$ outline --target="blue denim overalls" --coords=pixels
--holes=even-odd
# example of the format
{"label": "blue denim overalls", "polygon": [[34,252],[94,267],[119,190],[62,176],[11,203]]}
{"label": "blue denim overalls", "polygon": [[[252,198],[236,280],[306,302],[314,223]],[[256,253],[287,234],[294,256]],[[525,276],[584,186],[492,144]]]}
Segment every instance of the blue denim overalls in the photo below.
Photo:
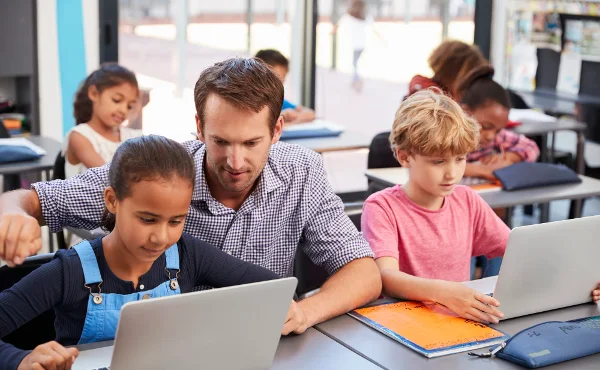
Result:
{"label": "blue denim overalls", "polygon": [[[102,280],[94,251],[88,241],[84,241],[73,247],[81,259],[85,280],[85,287],[90,290],[84,327],[78,344],[92,343],[102,341],[113,340],[115,336],[121,308],[125,303],[145,299],[175,295],[181,293],[177,279],[179,271],[179,257],[177,244],[172,245],[165,253],[166,257],[166,270],[170,279],[150,291],[145,291],[124,295],[109,293],[101,293]],[[98,288],[96,294],[92,288],[93,284]]]}

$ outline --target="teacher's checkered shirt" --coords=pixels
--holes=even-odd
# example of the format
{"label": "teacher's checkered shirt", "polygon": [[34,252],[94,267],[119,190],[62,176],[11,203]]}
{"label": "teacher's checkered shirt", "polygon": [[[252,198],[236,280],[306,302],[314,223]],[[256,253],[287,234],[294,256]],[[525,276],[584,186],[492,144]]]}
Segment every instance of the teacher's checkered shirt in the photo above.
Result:
{"label": "teacher's checkered shirt", "polygon": [[[194,158],[197,177],[191,204],[184,231],[206,242],[211,243],[229,254],[272,270],[281,276],[292,276],[296,247],[301,247],[313,262],[323,267],[331,274],[354,259],[374,256],[368,244],[344,213],[342,202],[334,193],[326,177],[320,155],[300,146],[283,143],[277,143],[271,147],[269,158],[255,190],[237,212],[224,206],[212,197],[206,183],[203,169],[205,146],[199,141],[191,141],[183,144]],[[44,220],[54,233],[67,226],[88,229],[97,228],[104,208],[103,191],[108,184],[109,164],[89,171],[70,179],[36,183],[32,186],[37,192],[41,203]]]}

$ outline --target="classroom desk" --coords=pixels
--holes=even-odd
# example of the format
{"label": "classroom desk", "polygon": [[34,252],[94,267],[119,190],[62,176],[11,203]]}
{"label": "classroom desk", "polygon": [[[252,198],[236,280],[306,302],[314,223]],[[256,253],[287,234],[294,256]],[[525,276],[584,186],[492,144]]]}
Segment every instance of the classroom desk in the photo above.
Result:
{"label": "classroom desk", "polygon": [[[309,328],[303,335],[282,337],[279,344],[272,364],[271,369],[317,369],[321,370],[334,369],[351,369],[361,370],[378,369],[380,368],[368,360],[349,350],[342,345],[324,335],[313,328]],[[75,346],[81,351],[89,350],[109,346],[114,343],[110,341]],[[199,368],[201,368],[201,358],[199,358]]]}
{"label": "classroom desk", "polygon": [[[317,329],[356,352],[370,359],[375,363],[390,370],[411,369],[429,369],[466,370],[493,369],[498,370],[523,368],[513,364],[497,358],[489,359],[482,359],[469,356],[464,352],[432,359],[429,359],[347,315],[344,315],[317,325]],[[539,323],[549,321],[564,321],[600,315],[600,307],[591,303],[503,321],[493,326],[511,335],[515,334],[521,330]],[[586,370],[599,369],[600,354],[574,360],[554,365],[548,369],[557,370],[571,369]],[[474,351],[479,353],[486,351],[484,349]]]}
{"label": "classroom desk", "polygon": [[26,139],[45,150],[47,154],[37,160],[20,162],[5,164],[0,165],[0,175],[13,174],[20,174],[26,172],[41,172],[45,173],[46,179],[51,180],[50,172],[52,169],[57,156],[61,149],[61,144],[57,141],[53,139],[39,136],[27,136]]}
{"label": "classroom desk", "polygon": [[291,139],[281,140],[288,143],[300,145],[313,150],[319,153],[360,149],[369,148],[372,139],[358,132],[347,130],[335,137],[308,138],[300,139]]}
{"label": "classroom desk", "polygon": [[[37,160],[12,163],[0,165],[0,175],[16,174],[20,174],[28,172],[35,172],[44,173],[46,182],[51,180],[51,171],[58,155],[62,149],[62,144],[53,139],[34,135],[25,138],[45,150],[47,154]],[[49,243],[50,251],[54,251],[54,245],[53,234],[49,231]]]}
{"label": "classroom desk", "polygon": [[576,104],[593,104],[600,105],[600,97],[586,94],[574,94],[559,92],[554,89],[548,89],[543,88],[532,91],[514,91],[522,97],[526,104],[533,108],[540,108],[553,115],[569,115],[573,116],[575,113],[575,108]]}
{"label": "classroom desk", "polygon": [[[585,168],[584,155],[585,136],[584,135],[587,126],[583,123],[570,119],[558,119],[554,122],[544,122],[532,120],[523,120],[521,125],[511,130],[516,133],[528,136],[542,135],[541,162],[552,162],[552,158],[547,158],[547,150],[543,150],[544,148],[548,149],[547,140],[547,134],[563,130],[574,131],[577,135],[576,164],[576,172],[582,174]],[[554,139],[550,151],[551,156],[554,151]]]}
{"label": "classroom desk", "polygon": [[[600,195],[600,180],[599,180],[582,175],[578,175],[583,181],[578,184],[572,184],[544,187],[514,191],[495,190],[480,192],[481,197],[493,208],[506,208],[537,203],[547,203],[551,201],[568,199],[573,200],[586,198]],[[385,186],[393,186],[399,184],[405,184],[408,180],[408,169],[404,168],[385,168],[381,169],[373,169],[367,170],[366,175],[368,179]],[[581,208],[578,213],[574,217],[581,217]],[[548,220],[542,220],[543,223]]]}

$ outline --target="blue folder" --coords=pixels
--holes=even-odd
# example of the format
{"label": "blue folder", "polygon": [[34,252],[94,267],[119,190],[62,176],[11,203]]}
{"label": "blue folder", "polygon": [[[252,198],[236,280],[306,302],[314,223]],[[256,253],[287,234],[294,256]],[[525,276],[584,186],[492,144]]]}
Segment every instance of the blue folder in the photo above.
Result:
{"label": "blue folder", "polygon": [[328,128],[314,128],[316,129],[299,130],[283,130],[280,139],[283,140],[288,140],[309,138],[330,137],[335,137],[340,135],[344,131]]}

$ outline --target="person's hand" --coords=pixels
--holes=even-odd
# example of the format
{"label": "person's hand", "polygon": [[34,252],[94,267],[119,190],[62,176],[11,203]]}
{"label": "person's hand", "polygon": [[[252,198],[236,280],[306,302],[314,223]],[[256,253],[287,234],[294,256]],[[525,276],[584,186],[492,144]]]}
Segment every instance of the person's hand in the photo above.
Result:
{"label": "person's hand", "polygon": [[492,155],[485,157],[480,160],[483,165],[484,165],[493,171],[502,168],[512,165],[514,162],[500,154],[496,155]]}
{"label": "person's hand", "polygon": [[37,220],[33,217],[27,215],[17,214],[4,214],[0,216],[0,258],[6,261],[9,268],[21,264],[26,257],[36,254],[42,248],[41,229]]}
{"label": "person's hand", "polygon": [[597,287],[592,292],[592,298],[594,302],[594,303],[598,303],[600,300],[600,283],[598,283]]}
{"label": "person's hand", "polygon": [[284,120],[284,124],[292,122],[298,119],[299,115],[298,111],[292,108],[288,108],[281,111],[281,116],[282,116]]}
{"label": "person's hand", "polygon": [[500,318],[504,317],[503,313],[496,308],[501,305],[496,299],[474,290],[461,283],[443,281],[436,301],[449,309],[461,317],[472,320],[484,323],[498,323]]}
{"label": "person's hand", "polygon": [[38,346],[22,360],[17,369],[18,370],[70,370],[79,353],[76,348],[66,348],[54,341],[52,341]]}
{"label": "person's hand", "polygon": [[494,174],[493,173],[494,169],[485,165],[481,164],[475,164],[474,166],[473,164],[474,172],[474,177],[477,177],[485,179],[491,181],[495,181],[497,180]]}
{"label": "person's hand", "polygon": [[282,330],[282,335],[287,335],[291,333],[300,334],[306,331],[308,327],[308,320],[304,312],[298,303],[292,300],[292,302],[288,311],[285,324]]}

